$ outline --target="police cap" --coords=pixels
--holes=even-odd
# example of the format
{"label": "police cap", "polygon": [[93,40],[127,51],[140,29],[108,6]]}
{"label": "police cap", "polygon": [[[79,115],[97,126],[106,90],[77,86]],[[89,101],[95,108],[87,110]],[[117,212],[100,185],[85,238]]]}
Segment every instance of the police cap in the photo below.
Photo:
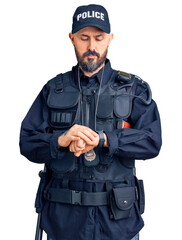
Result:
{"label": "police cap", "polygon": [[110,24],[108,14],[106,10],[103,6],[94,4],[90,4],[90,5],[79,6],[76,10],[73,16],[72,33],[75,33],[81,29],[90,26],[94,26],[102,30],[107,33],[110,33]]}

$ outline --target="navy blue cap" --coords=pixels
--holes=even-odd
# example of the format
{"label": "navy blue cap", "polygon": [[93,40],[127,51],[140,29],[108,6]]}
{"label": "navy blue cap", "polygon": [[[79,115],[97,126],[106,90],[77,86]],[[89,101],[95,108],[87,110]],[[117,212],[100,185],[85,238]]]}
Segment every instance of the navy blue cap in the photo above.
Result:
{"label": "navy blue cap", "polygon": [[108,14],[106,10],[103,6],[99,5],[91,4],[89,5],[81,6],[77,8],[73,16],[72,33],[75,33],[81,29],[89,26],[93,26],[98,28],[102,30],[107,33],[110,33],[110,24]]}

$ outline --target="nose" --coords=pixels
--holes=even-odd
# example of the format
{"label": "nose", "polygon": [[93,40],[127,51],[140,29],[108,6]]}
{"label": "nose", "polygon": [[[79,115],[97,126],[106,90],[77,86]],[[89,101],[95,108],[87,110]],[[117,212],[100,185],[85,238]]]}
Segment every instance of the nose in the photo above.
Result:
{"label": "nose", "polygon": [[92,39],[89,40],[88,50],[95,51],[95,41]]}

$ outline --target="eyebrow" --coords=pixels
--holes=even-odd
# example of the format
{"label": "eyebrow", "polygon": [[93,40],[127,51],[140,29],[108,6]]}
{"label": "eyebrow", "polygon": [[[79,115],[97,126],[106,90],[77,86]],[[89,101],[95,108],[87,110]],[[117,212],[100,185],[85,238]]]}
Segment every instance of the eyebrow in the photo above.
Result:
{"label": "eyebrow", "polygon": [[[101,33],[97,35],[94,37],[98,37],[103,36],[103,33]],[[79,35],[85,37],[89,37],[89,35],[83,34]]]}
{"label": "eyebrow", "polygon": [[86,37],[90,37],[89,36],[85,34],[81,34],[80,36]]}
{"label": "eyebrow", "polygon": [[101,33],[97,35],[95,36],[98,37],[99,37],[104,35],[105,34]]}

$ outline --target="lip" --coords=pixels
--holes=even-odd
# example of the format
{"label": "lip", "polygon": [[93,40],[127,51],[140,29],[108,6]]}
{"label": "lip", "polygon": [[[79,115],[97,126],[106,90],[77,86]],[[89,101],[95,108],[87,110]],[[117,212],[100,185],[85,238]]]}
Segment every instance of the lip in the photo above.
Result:
{"label": "lip", "polygon": [[92,55],[89,55],[88,58],[94,58],[96,56]]}

